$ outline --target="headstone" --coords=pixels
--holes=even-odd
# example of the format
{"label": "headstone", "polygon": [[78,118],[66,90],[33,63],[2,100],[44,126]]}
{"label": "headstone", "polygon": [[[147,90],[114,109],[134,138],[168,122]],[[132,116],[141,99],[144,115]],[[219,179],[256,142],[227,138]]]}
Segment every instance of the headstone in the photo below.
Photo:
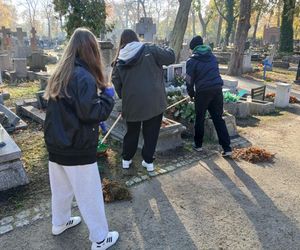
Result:
{"label": "headstone", "polygon": [[22,31],[22,28],[17,28],[16,31],[16,33],[15,33],[17,37],[18,46],[23,47],[24,45],[24,37],[28,36],[27,35],[27,33]]}
{"label": "headstone", "polygon": [[251,64],[251,51],[248,50],[244,55],[243,58],[243,66],[242,70],[244,74],[245,73],[252,72],[253,70],[253,68]]}
{"label": "headstone", "polygon": [[25,58],[14,58],[13,60],[14,70],[16,73],[17,78],[26,78],[27,76],[27,59]]}
{"label": "headstone", "polygon": [[176,76],[185,76],[186,74],[186,64],[180,63],[182,64],[173,64],[169,66],[168,67],[168,81],[173,81]]}
{"label": "headstone", "polygon": [[274,61],[273,63],[273,67],[276,67],[285,69],[289,69],[290,66],[289,62],[279,61]]}
{"label": "headstone", "polygon": [[0,54],[0,67],[2,71],[7,70],[9,71],[12,70],[13,67],[12,66],[11,59],[9,55],[10,54]]}
{"label": "headstone", "polygon": [[136,32],[139,36],[141,38],[146,42],[153,42],[154,35],[156,34],[156,24],[153,23],[153,19],[148,17],[144,17],[140,19],[139,23],[136,24]]}
{"label": "headstone", "polygon": [[0,191],[8,190],[8,189],[22,185],[28,184],[28,179],[24,168],[22,163],[20,159],[21,157],[21,151],[20,149],[1,125],[0,126],[0,135],[3,139],[5,146],[0,147]]}
{"label": "headstone", "polygon": [[288,106],[289,105],[290,95],[291,88],[291,84],[281,83],[277,83],[276,91],[275,100],[274,102],[276,107],[284,108]]}
{"label": "headstone", "polygon": [[30,40],[32,52],[33,51],[38,49],[37,44],[36,33],[37,33],[34,27],[32,27],[31,32],[32,35]]}
{"label": "headstone", "polygon": [[115,49],[113,44],[109,41],[98,41],[101,51],[102,56],[104,60],[103,61],[105,67],[105,71],[107,75],[107,76],[111,74],[112,67],[111,66],[113,62],[116,53],[116,49]]}
{"label": "headstone", "polygon": [[33,54],[29,57],[29,70],[32,71],[38,72],[41,71],[47,71],[46,66],[46,62],[47,58],[46,55],[40,52],[35,51],[35,52],[31,53]]}

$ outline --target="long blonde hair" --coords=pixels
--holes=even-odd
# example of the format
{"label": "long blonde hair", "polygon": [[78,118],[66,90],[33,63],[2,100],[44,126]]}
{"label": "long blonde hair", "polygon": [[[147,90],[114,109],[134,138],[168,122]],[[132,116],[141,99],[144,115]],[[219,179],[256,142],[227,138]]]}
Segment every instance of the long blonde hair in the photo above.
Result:
{"label": "long blonde hair", "polygon": [[69,41],[59,62],[49,80],[45,92],[44,97],[46,100],[60,98],[58,97],[68,96],[67,89],[68,84],[72,76],[74,70],[76,57],[79,57],[87,66],[91,74],[95,77],[98,89],[102,89],[106,86],[105,79],[103,72],[102,58],[99,46],[96,38],[92,32],[87,29],[83,28],[77,28],[74,32]]}

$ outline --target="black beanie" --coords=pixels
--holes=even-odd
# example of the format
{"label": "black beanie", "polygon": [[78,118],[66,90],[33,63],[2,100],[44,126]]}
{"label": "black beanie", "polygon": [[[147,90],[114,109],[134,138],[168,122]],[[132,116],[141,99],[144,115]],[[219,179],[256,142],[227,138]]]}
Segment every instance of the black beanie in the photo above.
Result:
{"label": "black beanie", "polygon": [[194,48],[200,45],[203,45],[203,40],[201,36],[196,36],[191,40],[190,45],[189,44],[191,50],[194,50]]}

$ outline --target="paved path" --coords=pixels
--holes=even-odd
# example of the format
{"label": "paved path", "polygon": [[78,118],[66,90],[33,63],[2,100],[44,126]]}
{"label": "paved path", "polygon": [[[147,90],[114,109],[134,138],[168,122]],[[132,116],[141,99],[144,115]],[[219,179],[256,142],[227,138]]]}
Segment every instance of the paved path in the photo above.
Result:
{"label": "paved path", "polygon": [[[299,171],[295,166],[288,166],[288,173],[279,166],[272,168],[263,168],[244,163],[239,165],[233,161],[227,161],[219,157],[214,157],[187,168],[180,169],[167,175],[160,176],[132,188],[133,198],[132,202],[122,202],[110,204],[106,206],[110,227],[120,232],[121,236],[119,243],[113,249],[234,249],[300,249],[300,232],[299,228],[300,212],[300,206],[299,191],[296,195],[292,190],[300,190]],[[50,235],[50,219],[44,219],[33,224],[13,231],[0,237],[0,249],[28,249],[32,250],[39,249],[67,250],[72,249],[89,249],[90,245],[88,239],[87,230],[84,224],[72,229],[60,236],[54,237]],[[284,185],[282,181],[289,175],[289,181]],[[292,189],[289,193],[287,186]],[[281,185],[276,185],[277,181]]]}
{"label": "paved path", "polygon": [[[113,249],[130,250],[146,249],[153,250],[173,249],[177,250],[212,249],[234,249],[241,250],[246,249],[295,250],[300,248],[300,135],[299,131],[300,117],[300,106],[288,110],[277,116],[266,116],[260,117],[259,124],[254,129],[250,127],[239,127],[241,133],[254,144],[276,153],[276,159],[274,164],[267,164],[253,165],[243,161],[237,162],[230,160],[226,160],[217,155],[198,162],[190,166],[178,169],[170,173],[156,177],[131,188],[133,200],[129,202],[119,202],[110,204],[106,206],[107,215],[111,229],[120,231],[121,239]],[[50,233],[50,218],[39,220],[28,226],[16,229],[0,237],[0,249],[17,250],[77,250],[90,249],[90,244],[86,227],[83,223],[59,236],[54,237]],[[74,213],[79,214],[76,209]]]}

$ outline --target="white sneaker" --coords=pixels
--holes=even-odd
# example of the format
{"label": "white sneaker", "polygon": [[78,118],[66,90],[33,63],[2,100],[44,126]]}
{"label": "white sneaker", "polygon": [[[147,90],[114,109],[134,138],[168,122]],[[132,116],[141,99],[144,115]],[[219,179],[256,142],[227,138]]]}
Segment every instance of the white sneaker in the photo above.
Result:
{"label": "white sneaker", "polygon": [[77,225],[81,222],[81,217],[77,216],[75,217],[71,217],[69,221],[64,225],[58,226],[52,226],[52,234],[54,235],[58,235],[62,233],[66,230]]}
{"label": "white sneaker", "polygon": [[132,163],[132,160],[126,161],[127,160],[122,160],[122,165],[123,169],[128,169],[129,168],[131,163]]}
{"label": "white sneaker", "polygon": [[142,167],[143,166],[148,170],[146,171],[150,172],[154,171],[154,164],[152,163],[146,163],[143,159],[142,163]]}
{"label": "white sneaker", "polygon": [[115,231],[111,231],[113,232],[109,232],[105,240],[101,242],[93,242],[91,248],[91,250],[103,250],[107,249],[113,245],[115,244],[119,237],[119,233]]}

